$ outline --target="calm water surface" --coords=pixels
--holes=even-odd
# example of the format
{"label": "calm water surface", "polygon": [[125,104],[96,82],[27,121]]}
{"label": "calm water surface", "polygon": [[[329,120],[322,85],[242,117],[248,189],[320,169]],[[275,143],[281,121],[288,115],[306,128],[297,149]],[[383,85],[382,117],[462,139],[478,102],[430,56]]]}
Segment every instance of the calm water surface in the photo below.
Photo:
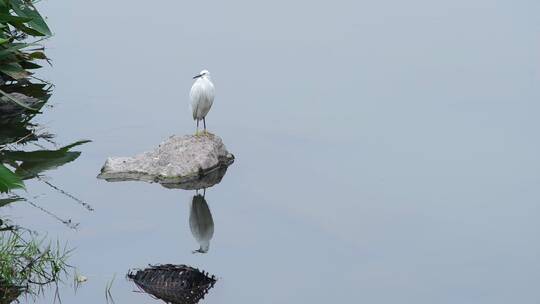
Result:
{"label": "calm water surface", "polygon": [[[94,206],[91,213],[38,181],[29,182],[28,189],[42,206],[81,225],[75,232],[26,204],[15,204],[6,210],[12,220],[77,248],[69,262],[90,279],[75,293],[69,283],[61,289],[63,303],[103,303],[106,283],[116,274],[112,292],[116,303],[158,303],[123,278],[127,270],[153,263],[182,263],[200,267],[220,278],[203,302],[209,303],[538,303],[540,275],[538,231],[540,227],[540,146],[538,142],[540,99],[540,1],[503,1],[461,0],[444,3],[425,1],[336,1],[329,3],[306,1],[268,1],[262,4],[249,1],[162,1],[47,1],[39,4],[55,33],[46,50],[55,63],[39,75],[57,84],[51,102],[55,106],[37,119],[64,144],[88,137],[94,141],[79,148],[83,153],[78,160],[48,174],[52,182]],[[189,206],[195,191],[172,190],[141,182],[109,183],[95,178],[107,156],[130,155],[151,149],[169,135],[192,133],[195,125],[188,111],[188,94],[193,75],[205,67],[211,71],[218,95],[207,121],[210,130],[221,136],[236,159],[221,183],[205,192],[215,229],[208,254],[191,254],[199,246],[189,230]],[[36,302],[52,303],[52,293]]]}

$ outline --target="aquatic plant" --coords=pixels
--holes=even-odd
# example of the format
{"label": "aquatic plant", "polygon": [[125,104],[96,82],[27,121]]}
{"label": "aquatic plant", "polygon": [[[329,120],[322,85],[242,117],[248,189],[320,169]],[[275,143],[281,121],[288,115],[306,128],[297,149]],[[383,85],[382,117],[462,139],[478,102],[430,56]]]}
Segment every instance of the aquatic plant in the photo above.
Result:
{"label": "aquatic plant", "polygon": [[[79,157],[80,152],[71,151],[71,149],[89,141],[79,141],[58,149],[46,149],[44,145],[49,144],[55,136],[42,130],[39,125],[32,123],[32,119],[39,113],[1,101],[6,101],[5,97],[0,97],[0,194],[19,188],[24,188],[23,180],[31,178],[40,178],[40,174],[72,161]],[[44,107],[52,93],[52,85],[26,82],[24,83],[17,83],[1,86],[10,96],[15,96],[23,102],[38,110]],[[43,149],[32,151],[22,150],[22,146],[29,143],[34,143]]]}
{"label": "aquatic plant", "polygon": [[55,244],[47,244],[42,240],[38,240],[29,233],[22,231],[16,227],[4,225],[0,227],[0,303],[9,303],[13,301],[23,293],[32,296],[36,296],[42,293],[45,287],[52,284],[57,287],[63,276],[67,275],[67,269],[70,267],[67,262],[70,252],[66,247],[62,247],[57,241]]}
{"label": "aquatic plant", "polygon": [[115,304],[114,298],[113,298],[111,290],[116,276],[116,274],[114,274],[111,280],[107,282],[105,289],[105,293],[106,303],[109,304]]}
{"label": "aquatic plant", "polygon": [[[34,150],[36,151],[9,150],[0,148],[0,192],[6,192],[18,188],[24,188],[23,179],[38,178],[40,173],[53,169],[72,161],[76,159],[80,156],[81,152],[70,150],[74,147],[89,142],[88,140],[82,140],[54,150]],[[7,163],[16,170],[14,171],[10,170],[2,163]]]}
{"label": "aquatic plant", "polygon": [[[81,152],[70,151],[75,147],[88,141],[81,141],[59,148],[52,140],[53,136],[31,121],[43,108],[51,95],[52,85],[34,76],[32,70],[40,68],[40,61],[50,62],[44,52],[44,47],[38,43],[52,35],[50,29],[34,5],[37,0],[0,0],[0,194],[24,187],[24,180],[35,178],[61,193],[71,198],[90,210],[90,206],[43,178],[44,172],[61,166],[78,158]],[[55,298],[58,297],[58,286],[68,267],[67,261],[70,251],[58,243],[48,245],[44,239],[38,239],[35,233],[31,233],[15,225],[8,225],[0,219],[0,304],[13,302],[22,294],[33,296],[39,295],[49,285],[56,286]],[[78,227],[70,220],[62,219],[26,197],[11,195],[0,195],[0,207],[20,201],[25,202],[54,217],[71,228]],[[39,150],[22,149],[28,142],[38,146]],[[53,144],[54,148],[50,149],[46,148],[46,144]]]}
{"label": "aquatic plant", "polygon": [[24,184],[21,178],[7,168],[2,164],[0,164],[0,192],[7,192],[12,189],[23,188],[24,188]]}
{"label": "aquatic plant", "polygon": [[[39,13],[34,5],[35,1],[29,0],[0,0],[0,80],[3,83],[7,81],[18,81],[30,77],[32,74],[29,70],[40,68],[41,66],[34,61],[39,60],[48,60],[43,51],[43,47],[36,43],[52,35],[52,34],[44,19]],[[28,42],[28,37],[35,37],[36,41]],[[4,91],[0,91],[1,95],[8,96]],[[18,102],[15,99],[11,101]]]}
{"label": "aquatic plant", "polygon": [[[39,99],[37,103],[29,103],[24,97],[31,96],[18,91],[18,95],[11,93],[14,83],[25,92],[30,87],[26,79],[32,75],[31,70],[42,67],[35,61],[42,60],[49,60],[44,53],[44,48],[36,43],[52,35],[51,31],[45,21],[36,8],[33,0],[0,0],[0,94],[2,98],[0,105],[5,101],[13,103],[25,111],[38,112],[40,107],[47,101]],[[0,163],[0,192],[7,192],[11,190],[24,187],[23,180],[4,165]],[[1,109],[9,114],[20,114],[20,116],[29,116],[14,110],[8,111]],[[0,123],[4,123],[9,119],[9,115],[2,115]],[[36,40],[28,41],[30,37]],[[1,129],[10,130],[5,128]]]}

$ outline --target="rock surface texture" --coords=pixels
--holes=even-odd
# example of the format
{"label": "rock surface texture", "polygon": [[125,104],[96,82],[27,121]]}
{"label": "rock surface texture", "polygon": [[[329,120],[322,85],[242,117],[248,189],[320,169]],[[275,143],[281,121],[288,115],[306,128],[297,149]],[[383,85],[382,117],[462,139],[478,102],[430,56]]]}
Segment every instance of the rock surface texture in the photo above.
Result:
{"label": "rock surface texture", "polygon": [[109,181],[120,181],[135,180],[159,183],[168,188],[195,189],[207,188],[219,182],[225,173],[227,168],[234,160],[234,156],[228,152],[220,137],[209,133],[201,135],[172,136],[162,143],[153,151],[143,153],[133,157],[116,157],[108,158],[97,177]]}

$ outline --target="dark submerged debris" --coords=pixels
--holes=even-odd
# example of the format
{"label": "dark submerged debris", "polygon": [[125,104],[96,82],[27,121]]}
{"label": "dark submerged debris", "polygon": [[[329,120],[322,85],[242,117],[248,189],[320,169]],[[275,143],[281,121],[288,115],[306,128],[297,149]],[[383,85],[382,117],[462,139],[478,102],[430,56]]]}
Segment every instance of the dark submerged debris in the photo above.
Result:
{"label": "dark submerged debris", "polygon": [[23,290],[23,288],[11,285],[0,278],[0,304],[8,304],[14,302],[19,297]]}
{"label": "dark submerged debris", "polygon": [[194,304],[200,301],[214,285],[216,281],[215,276],[186,265],[178,265],[166,264],[164,265],[149,265],[150,267],[143,270],[130,271],[127,275],[140,289],[149,294],[168,303],[179,304]]}

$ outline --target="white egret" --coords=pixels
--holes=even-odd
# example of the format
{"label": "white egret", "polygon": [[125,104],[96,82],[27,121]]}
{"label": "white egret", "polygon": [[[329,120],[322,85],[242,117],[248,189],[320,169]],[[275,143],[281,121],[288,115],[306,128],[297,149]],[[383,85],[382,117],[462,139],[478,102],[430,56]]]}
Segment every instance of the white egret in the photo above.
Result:
{"label": "white egret", "polygon": [[197,121],[197,135],[198,133],[199,121],[202,120],[204,127],[204,132],[206,132],[206,127],[205,118],[209,111],[213,103],[215,95],[215,91],[214,86],[210,78],[210,73],[206,70],[202,70],[199,74],[193,77],[193,79],[196,79],[191,89],[190,94],[192,111],[193,115],[193,119]]}

